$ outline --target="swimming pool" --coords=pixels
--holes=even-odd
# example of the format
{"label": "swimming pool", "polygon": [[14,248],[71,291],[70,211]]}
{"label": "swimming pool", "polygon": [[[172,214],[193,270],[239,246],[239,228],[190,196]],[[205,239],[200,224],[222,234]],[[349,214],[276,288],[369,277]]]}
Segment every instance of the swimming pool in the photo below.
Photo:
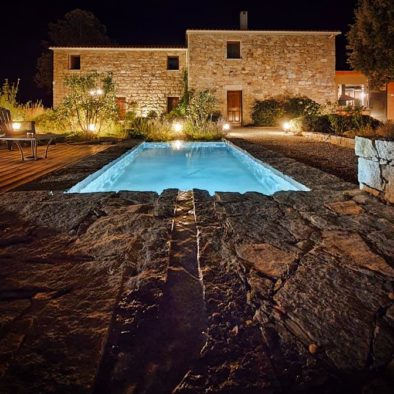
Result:
{"label": "swimming pool", "polygon": [[266,195],[271,195],[279,191],[308,191],[308,188],[259,160],[227,141],[219,142],[196,142],[175,141],[166,143],[152,143],[144,142],[78,183],[68,190],[68,193],[84,193],[127,190],[132,191],[154,191],[159,193],[168,188],[177,188],[181,190],[202,189],[207,190],[211,195],[218,191],[243,193],[249,191],[259,192]]}

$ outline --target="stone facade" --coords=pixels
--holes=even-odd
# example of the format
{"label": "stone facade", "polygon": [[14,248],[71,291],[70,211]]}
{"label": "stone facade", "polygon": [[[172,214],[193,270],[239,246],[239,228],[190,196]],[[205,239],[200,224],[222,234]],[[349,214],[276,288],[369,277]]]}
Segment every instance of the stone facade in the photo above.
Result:
{"label": "stone facade", "polygon": [[[187,48],[52,48],[54,52],[54,106],[58,105],[66,93],[63,84],[65,74],[92,71],[113,71],[119,97],[125,97],[127,102],[135,102],[140,115],[144,116],[151,110],[161,113],[167,111],[167,97],[181,97],[183,88],[183,68],[188,71],[189,88],[198,90],[213,89],[218,101],[218,110],[227,119],[227,91],[242,91],[241,107],[243,124],[251,123],[251,107],[256,99],[261,99],[280,94],[305,95],[320,103],[336,100],[335,67],[335,40],[336,32],[302,32],[228,31],[187,30]],[[240,59],[227,59],[227,41],[240,42]],[[179,70],[167,70],[167,56],[179,56]],[[68,70],[71,55],[80,55],[80,70]]]}
{"label": "stone facade", "polygon": [[[225,115],[227,111],[227,90],[242,90],[243,124],[251,123],[251,107],[256,99],[264,99],[271,96],[288,93],[295,95],[305,95],[320,103],[336,100],[335,71],[335,33],[304,32],[222,31],[188,31],[189,83],[190,87],[198,90],[210,88],[215,88],[221,113]],[[240,41],[240,59],[226,59],[226,49],[227,41]]]}
{"label": "stone facade", "polygon": [[[73,73],[84,73],[92,71],[104,72],[113,71],[117,92],[117,96],[125,98],[130,108],[135,102],[137,113],[142,116],[146,116],[152,109],[159,114],[167,111],[167,97],[181,97],[183,92],[183,71],[186,67],[186,49],[178,48],[53,48],[54,54],[54,106],[59,105],[67,91],[63,82],[66,75]],[[167,56],[179,56],[179,70],[167,70]],[[70,70],[69,62],[72,55],[80,56],[80,70]]]}
{"label": "stone facade", "polygon": [[367,191],[388,201],[394,204],[394,141],[378,140],[374,140],[360,137],[356,137],[355,151],[358,158],[358,179],[360,184],[360,188]]}

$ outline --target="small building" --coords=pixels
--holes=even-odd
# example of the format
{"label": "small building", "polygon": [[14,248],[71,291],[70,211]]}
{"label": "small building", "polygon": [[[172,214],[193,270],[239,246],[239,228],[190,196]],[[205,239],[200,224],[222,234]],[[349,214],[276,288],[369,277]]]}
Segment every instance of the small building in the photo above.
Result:
{"label": "small building", "polygon": [[117,88],[118,102],[123,112],[133,108],[141,116],[145,116],[151,111],[158,113],[168,112],[177,105],[184,89],[184,76],[187,71],[188,89],[201,90],[210,89],[214,91],[218,104],[218,109],[223,117],[232,124],[238,125],[251,123],[251,109],[254,101],[282,94],[304,95],[322,104],[328,101],[334,102],[337,98],[337,86],[335,80],[335,37],[341,32],[331,31],[281,31],[247,30],[247,13],[241,11],[241,25],[239,30],[186,30],[186,47],[130,47],[125,46],[97,47],[52,47],[54,63],[53,97],[55,106],[61,102],[66,93],[63,81],[65,76],[71,73],[84,73],[92,71],[105,72],[112,71]]}
{"label": "small building", "polygon": [[394,82],[390,82],[385,86],[378,90],[372,90],[369,88],[368,79],[364,74],[358,71],[336,71],[335,79],[337,86],[337,96],[339,104],[345,106],[359,106],[364,107],[366,112],[375,118],[383,121],[394,120]]}

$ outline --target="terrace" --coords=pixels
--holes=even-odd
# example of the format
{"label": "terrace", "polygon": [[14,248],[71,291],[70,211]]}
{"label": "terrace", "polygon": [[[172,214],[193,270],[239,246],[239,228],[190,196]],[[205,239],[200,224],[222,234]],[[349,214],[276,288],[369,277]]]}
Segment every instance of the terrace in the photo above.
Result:
{"label": "terrace", "polygon": [[[379,387],[380,392],[388,392],[390,383],[383,367],[390,373],[394,318],[394,210],[361,190],[357,185],[321,170],[335,171],[335,157],[347,157],[349,167],[354,156],[351,150],[324,143],[305,142],[303,149],[299,137],[287,135],[286,141],[262,134],[259,138],[232,138],[233,142],[254,156],[310,188],[311,192],[279,192],[270,197],[255,193],[217,193],[213,196],[202,190],[183,192],[171,189],[162,193],[129,191],[64,195],[65,190],[136,145],[139,141],[131,140],[107,147],[76,162],[63,155],[62,167],[35,179],[22,178],[28,183],[1,195],[0,307],[1,311],[2,387],[15,393],[27,387],[36,393],[52,387],[54,391],[137,392],[195,392],[204,387],[216,392],[236,392],[240,387],[249,392],[285,392],[291,390],[352,390]],[[295,151],[304,161],[320,146],[323,159],[318,169],[291,158]],[[286,149],[287,157],[266,147]],[[56,146],[60,156],[65,147],[60,144]]]}
{"label": "terrace", "polygon": [[[49,7],[31,2],[5,2],[2,6],[2,50],[0,100],[0,393],[231,394],[392,394],[394,385],[394,56],[394,5],[393,1],[245,2],[252,14],[242,10],[236,26],[230,2],[201,1],[194,7],[180,3],[119,2],[111,7],[94,2],[90,6],[110,24],[108,28],[81,3],[58,19],[71,2],[57,1]],[[8,151],[12,142],[19,150]]]}

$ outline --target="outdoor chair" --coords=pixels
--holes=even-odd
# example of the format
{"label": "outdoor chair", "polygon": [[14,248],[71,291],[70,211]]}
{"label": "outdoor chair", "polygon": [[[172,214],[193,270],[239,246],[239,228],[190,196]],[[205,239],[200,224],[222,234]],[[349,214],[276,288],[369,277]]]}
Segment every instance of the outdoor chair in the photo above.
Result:
{"label": "outdoor chair", "polygon": [[[35,121],[25,121],[17,122],[20,126],[20,128],[16,129],[13,127],[13,123],[11,113],[8,109],[0,107],[0,137],[2,136],[11,137],[15,137],[26,136],[26,133],[30,132],[31,133],[36,134],[35,127]],[[12,150],[12,141],[7,141],[8,150]]]}

